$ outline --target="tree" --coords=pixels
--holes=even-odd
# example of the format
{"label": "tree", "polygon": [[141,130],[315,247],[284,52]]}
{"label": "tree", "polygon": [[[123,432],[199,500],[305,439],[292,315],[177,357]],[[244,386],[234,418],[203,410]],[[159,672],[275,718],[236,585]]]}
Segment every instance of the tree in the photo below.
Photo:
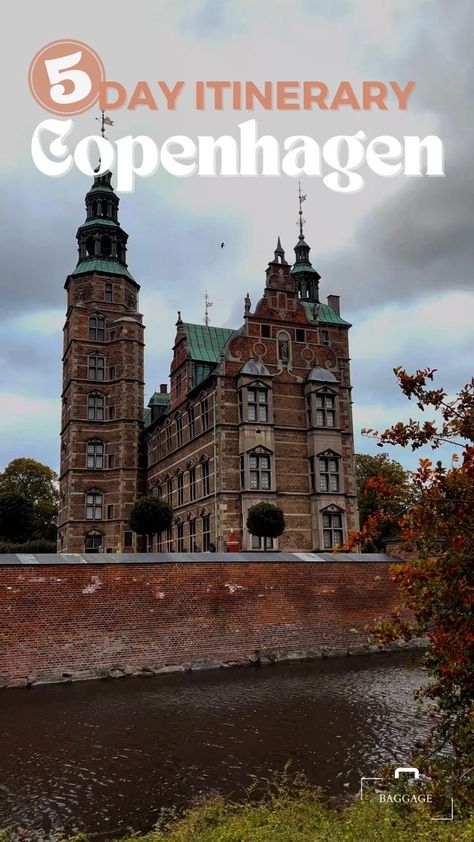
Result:
{"label": "tree", "polygon": [[26,541],[30,534],[34,517],[34,512],[32,502],[21,494],[10,491],[0,491],[0,536],[11,541]]}
{"label": "tree", "polygon": [[51,539],[55,539],[58,504],[58,478],[56,473],[49,467],[33,459],[27,458],[18,458],[11,461],[0,476],[0,492],[11,492],[17,494],[30,501],[33,508],[33,516],[28,537]]}
{"label": "tree", "polygon": [[246,525],[251,534],[264,539],[270,538],[274,539],[280,536],[283,532],[285,528],[285,522],[283,512],[281,508],[272,504],[264,502],[260,502],[249,509]]}
{"label": "tree", "polygon": [[409,479],[409,472],[405,470],[399,462],[389,459],[388,454],[383,453],[375,456],[366,454],[359,454],[355,456],[356,468],[357,494],[361,528],[365,525],[367,519],[377,511],[378,507],[377,491],[372,486],[373,478],[382,478],[390,484],[393,492],[386,505],[387,519],[380,523],[378,530],[374,530],[373,537],[365,541],[361,549],[365,552],[384,549],[384,539],[399,535],[398,521],[401,513],[413,500],[413,492]]}
{"label": "tree", "polygon": [[[449,792],[466,805],[472,796],[472,759],[474,755],[474,632],[473,615],[474,591],[474,379],[460,390],[454,399],[449,399],[445,390],[429,388],[436,371],[428,369],[418,371],[413,376],[398,367],[395,372],[403,393],[410,399],[415,399],[420,410],[433,409],[438,415],[438,420],[399,422],[381,434],[370,430],[362,431],[378,438],[380,446],[396,444],[416,450],[428,444],[434,451],[446,442],[458,449],[449,468],[422,458],[412,476],[413,504],[400,516],[399,523],[406,562],[393,568],[393,578],[400,588],[402,604],[391,622],[378,623],[372,631],[380,643],[427,635],[431,643],[426,660],[432,681],[427,688],[418,692],[432,700],[435,708],[436,723],[428,741],[422,745],[415,763],[435,781],[440,781],[440,792]],[[370,538],[387,516],[393,489],[385,477],[373,478],[371,486],[377,496],[378,508],[367,520],[360,532],[351,536],[348,547]],[[440,750],[447,746],[452,750],[447,754],[440,754]]]}
{"label": "tree", "polygon": [[132,509],[129,520],[131,529],[138,534],[144,536],[151,536],[161,533],[171,527],[173,520],[173,510],[170,504],[162,500],[155,495],[146,495],[137,499]]}

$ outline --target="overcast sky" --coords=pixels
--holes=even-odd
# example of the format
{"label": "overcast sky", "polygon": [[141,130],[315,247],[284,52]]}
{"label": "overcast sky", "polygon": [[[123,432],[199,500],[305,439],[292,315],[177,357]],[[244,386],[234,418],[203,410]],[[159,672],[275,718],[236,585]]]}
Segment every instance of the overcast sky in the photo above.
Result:
{"label": "overcast sky", "polygon": [[[115,113],[110,138],[147,133],[159,142],[173,134],[237,134],[237,124],[252,115],[261,131],[282,139],[291,134],[307,134],[323,141],[335,134],[364,130],[368,136],[437,133],[445,143],[446,178],[368,178],[364,189],[352,195],[335,194],[317,178],[304,181],[306,230],[313,263],[320,273],[322,299],[332,292],[342,296],[342,315],[350,321],[356,445],[358,452],[377,452],[375,444],[360,436],[361,426],[381,428],[417,413],[396,388],[393,366],[439,368],[439,382],[453,393],[473,374],[474,265],[472,148],[474,144],[473,99],[473,4],[468,0],[266,0],[207,0],[188,2],[144,0],[131,4],[82,0],[79,12],[63,2],[17,0],[9,9],[9,31],[23,34],[4,43],[4,121],[0,154],[0,244],[3,323],[0,341],[0,468],[16,456],[30,456],[58,468],[62,329],[65,310],[64,280],[77,260],[75,233],[84,218],[84,197],[91,180],[76,172],[54,180],[37,172],[29,154],[32,131],[47,115],[32,99],[26,80],[31,58],[44,43],[67,36],[85,41],[101,54],[109,79],[118,79],[131,91],[138,79],[193,82],[197,79],[322,80],[335,90],[339,81],[349,79],[356,89],[363,79],[417,81],[408,112],[350,112],[195,112],[184,96],[174,113],[123,110]],[[206,288],[213,302],[211,324],[239,327],[247,289],[254,305],[263,291],[266,267],[279,234],[290,261],[297,236],[297,183],[292,178],[176,178],[161,173],[138,181],[135,192],[121,196],[120,219],[129,236],[129,269],[142,287],[141,306],[146,326],[146,396],[168,378],[177,309],[186,321],[202,322]],[[94,111],[75,118],[75,140],[97,130]],[[388,451],[409,467],[417,458],[399,448]]]}

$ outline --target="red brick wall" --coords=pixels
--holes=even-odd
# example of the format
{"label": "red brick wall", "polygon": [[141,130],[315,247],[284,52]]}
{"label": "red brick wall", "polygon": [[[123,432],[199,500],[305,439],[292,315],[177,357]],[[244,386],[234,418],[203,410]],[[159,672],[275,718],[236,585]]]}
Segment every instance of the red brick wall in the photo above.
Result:
{"label": "red brick wall", "polygon": [[387,615],[397,603],[397,594],[388,577],[388,563],[206,563],[22,566],[0,566],[0,684],[9,686],[101,676],[159,672],[171,666],[189,668],[216,666],[225,662],[256,660],[257,654],[264,660],[362,651],[368,640],[363,627],[381,615]]}

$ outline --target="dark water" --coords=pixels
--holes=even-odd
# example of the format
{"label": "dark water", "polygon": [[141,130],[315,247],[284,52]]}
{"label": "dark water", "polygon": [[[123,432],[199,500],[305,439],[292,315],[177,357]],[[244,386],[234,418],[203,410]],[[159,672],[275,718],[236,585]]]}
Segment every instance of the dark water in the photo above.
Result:
{"label": "dark water", "polygon": [[251,782],[251,775],[266,776],[291,760],[293,769],[303,770],[311,782],[324,787],[330,795],[358,791],[360,775],[370,776],[384,760],[405,765],[414,740],[427,730],[427,714],[418,715],[412,691],[427,680],[418,655],[403,653],[177,675],[6,691],[0,697],[1,735],[0,778],[0,828],[13,827],[17,839],[54,839],[51,828],[69,833],[82,829],[103,834],[102,839],[131,827],[138,830],[151,829],[162,805],[187,805],[196,795],[217,791],[237,798]]}

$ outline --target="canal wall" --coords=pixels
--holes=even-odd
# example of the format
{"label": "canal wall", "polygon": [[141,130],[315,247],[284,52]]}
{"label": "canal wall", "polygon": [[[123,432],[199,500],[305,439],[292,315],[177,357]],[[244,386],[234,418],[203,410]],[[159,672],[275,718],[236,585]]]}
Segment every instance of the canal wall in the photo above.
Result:
{"label": "canal wall", "polygon": [[22,686],[96,678],[149,675],[192,669],[264,663],[281,660],[363,653],[378,648],[370,646],[365,626],[378,618],[388,617],[398,603],[398,594],[388,574],[393,558],[385,555],[270,554],[180,555],[0,556],[0,686]]}

